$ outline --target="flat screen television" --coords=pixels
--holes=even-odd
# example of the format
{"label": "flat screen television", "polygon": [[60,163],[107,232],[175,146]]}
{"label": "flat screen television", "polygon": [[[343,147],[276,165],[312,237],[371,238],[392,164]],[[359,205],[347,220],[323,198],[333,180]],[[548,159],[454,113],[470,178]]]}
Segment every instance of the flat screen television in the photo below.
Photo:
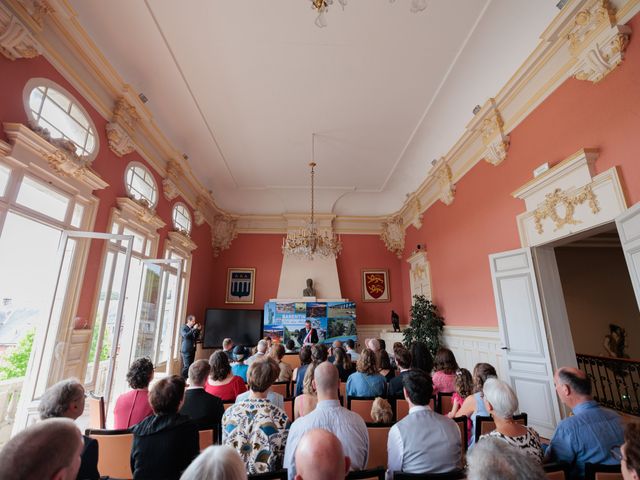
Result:
{"label": "flat screen television", "polygon": [[232,339],[235,345],[255,346],[262,337],[263,327],[263,310],[231,309],[206,309],[203,342],[203,348],[221,348],[223,340],[228,337]]}

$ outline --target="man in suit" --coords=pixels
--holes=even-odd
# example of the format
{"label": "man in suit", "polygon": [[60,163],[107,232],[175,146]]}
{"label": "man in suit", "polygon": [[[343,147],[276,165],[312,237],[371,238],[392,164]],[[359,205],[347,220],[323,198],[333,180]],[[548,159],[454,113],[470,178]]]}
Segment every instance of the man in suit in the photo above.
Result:
{"label": "man in suit", "polygon": [[298,342],[302,345],[313,344],[318,343],[319,339],[316,329],[312,328],[310,320],[306,320],[305,325],[305,329],[300,331],[298,335]]}
{"label": "man in suit", "polygon": [[388,394],[390,397],[399,398],[403,398],[403,378],[410,370],[412,357],[410,352],[405,349],[401,349],[396,352],[395,360],[400,370],[400,374],[391,379],[389,383]]}
{"label": "man in suit", "polygon": [[200,324],[197,323],[194,315],[189,315],[186,320],[186,324],[182,326],[180,331],[182,339],[181,348],[182,359],[183,359],[182,377],[186,379],[188,376],[189,367],[193,362],[195,358],[196,348],[196,343],[199,337],[201,328]]}
{"label": "man in suit", "polygon": [[185,391],[184,403],[180,411],[181,414],[189,416],[193,422],[197,424],[198,430],[205,430],[214,428],[219,429],[222,416],[224,413],[224,407],[221,399],[205,391],[204,386],[211,368],[207,360],[200,359],[196,361],[189,367],[188,376],[189,387]]}

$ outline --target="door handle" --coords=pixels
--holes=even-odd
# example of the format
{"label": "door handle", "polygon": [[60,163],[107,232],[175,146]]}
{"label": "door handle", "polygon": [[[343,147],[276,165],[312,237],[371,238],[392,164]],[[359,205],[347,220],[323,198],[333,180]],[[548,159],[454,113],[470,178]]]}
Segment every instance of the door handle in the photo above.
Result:
{"label": "door handle", "polygon": [[509,347],[503,346],[499,348],[502,350],[509,350]]}

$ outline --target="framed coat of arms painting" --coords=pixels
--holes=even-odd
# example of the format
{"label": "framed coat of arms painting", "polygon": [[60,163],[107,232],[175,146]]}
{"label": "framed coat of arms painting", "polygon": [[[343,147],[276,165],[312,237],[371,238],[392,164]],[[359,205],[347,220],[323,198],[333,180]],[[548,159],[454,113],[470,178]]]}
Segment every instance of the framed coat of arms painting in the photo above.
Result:
{"label": "framed coat of arms painting", "polygon": [[225,298],[225,303],[232,304],[254,304],[255,278],[255,268],[228,268],[226,295]]}
{"label": "framed coat of arms painting", "polygon": [[386,269],[362,269],[362,302],[389,302],[391,298],[388,270]]}

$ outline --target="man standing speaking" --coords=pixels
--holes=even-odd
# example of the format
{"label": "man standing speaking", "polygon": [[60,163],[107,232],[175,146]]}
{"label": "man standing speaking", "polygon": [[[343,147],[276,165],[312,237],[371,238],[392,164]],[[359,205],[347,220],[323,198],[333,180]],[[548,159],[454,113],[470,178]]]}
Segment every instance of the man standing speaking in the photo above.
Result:
{"label": "man standing speaking", "polygon": [[181,373],[183,378],[188,379],[188,372],[190,365],[195,361],[196,343],[200,335],[201,325],[197,323],[194,315],[187,315],[186,324],[182,326],[180,331],[182,339],[181,351],[183,362],[183,367]]}

